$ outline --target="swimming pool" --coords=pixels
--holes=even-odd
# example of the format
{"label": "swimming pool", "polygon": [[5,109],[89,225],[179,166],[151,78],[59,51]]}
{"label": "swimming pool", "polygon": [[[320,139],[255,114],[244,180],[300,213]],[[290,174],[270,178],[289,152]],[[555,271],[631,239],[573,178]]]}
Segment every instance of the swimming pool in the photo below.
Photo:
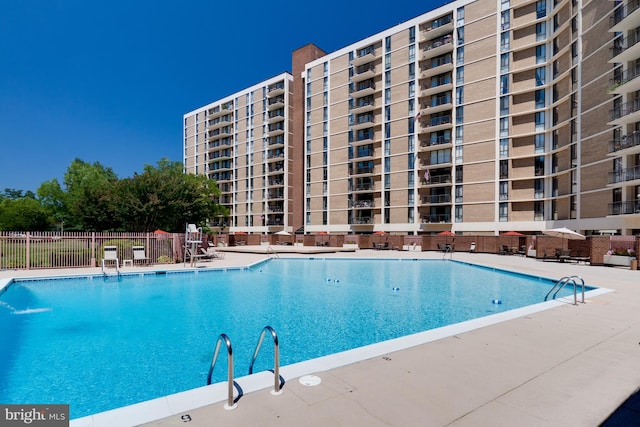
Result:
{"label": "swimming pool", "polygon": [[[494,270],[457,262],[390,260],[308,260],[278,259],[246,269],[184,273],[133,275],[104,280],[99,277],[14,281],[0,297],[0,342],[4,350],[0,356],[0,401],[7,403],[71,403],[71,417],[75,418],[204,385],[215,342],[220,333],[225,332],[233,341],[236,375],[246,374],[257,339],[264,326],[270,325],[277,331],[281,344],[281,364],[286,365],[438,327],[541,302],[553,283],[549,280]],[[270,357],[258,358],[254,372],[270,368]],[[214,382],[226,380],[224,368],[215,372]]]}

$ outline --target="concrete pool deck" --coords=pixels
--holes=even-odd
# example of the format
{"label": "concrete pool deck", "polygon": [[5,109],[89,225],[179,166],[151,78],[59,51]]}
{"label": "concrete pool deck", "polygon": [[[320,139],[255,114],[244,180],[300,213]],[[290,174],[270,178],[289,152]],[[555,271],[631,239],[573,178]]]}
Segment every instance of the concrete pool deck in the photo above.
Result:
{"label": "concrete pool deck", "polygon": [[[285,381],[282,396],[272,396],[269,386],[253,391],[238,379],[245,391],[234,411],[224,410],[225,400],[203,406],[194,401],[191,409],[178,411],[173,415],[145,424],[151,426],[206,426],[215,425],[238,426],[254,425],[267,426],[348,426],[597,426],[615,414],[605,425],[640,425],[640,405],[637,398],[625,404],[628,398],[636,393],[640,384],[640,271],[597,266],[543,262],[523,257],[483,254],[453,253],[453,259],[525,273],[555,278],[575,274],[583,277],[588,285],[604,287],[615,291],[588,299],[586,305],[559,304],[554,308],[449,336],[398,351],[391,350],[364,360],[325,370],[321,369],[311,372],[322,380],[321,384],[309,387],[301,384],[295,371],[280,371]],[[442,253],[361,250],[357,252],[313,255],[319,257],[441,259]],[[230,267],[247,265],[265,259],[265,254],[227,253],[224,259],[198,263],[199,267]],[[100,273],[99,269],[88,269],[21,271],[0,271],[0,283],[3,278]],[[72,421],[72,426],[101,425],[98,418],[88,417]],[[145,271],[147,267],[126,267],[123,272]],[[309,257],[303,254],[280,254],[281,257]],[[185,268],[181,264],[161,269]],[[267,373],[260,373],[265,379],[269,382]]]}

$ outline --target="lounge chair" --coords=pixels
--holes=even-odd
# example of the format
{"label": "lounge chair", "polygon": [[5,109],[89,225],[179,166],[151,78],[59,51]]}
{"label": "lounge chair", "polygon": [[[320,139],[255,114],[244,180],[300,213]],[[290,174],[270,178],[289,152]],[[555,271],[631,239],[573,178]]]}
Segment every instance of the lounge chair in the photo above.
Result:
{"label": "lounge chair", "polygon": [[185,248],[185,260],[189,260],[192,264],[195,263],[198,259],[202,259],[209,260],[212,258],[208,255],[197,251],[192,253],[191,249],[189,248]]}
{"label": "lounge chair", "polygon": [[115,262],[116,271],[119,271],[119,260],[117,250],[117,246],[104,246],[103,249],[102,265],[102,269],[103,273],[106,265],[105,261],[110,262]]}
{"label": "lounge chair", "polygon": [[134,246],[132,247],[133,255],[133,263],[135,264],[137,260],[137,262],[144,265],[149,265],[150,263],[150,258],[147,257],[145,251],[145,247],[143,246]]}
{"label": "lounge chair", "polygon": [[471,253],[475,253],[476,251],[476,242],[472,242],[470,246],[469,252]]}
{"label": "lounge chair", "polygon": [[205,255],[206,256],[202,258],[211,259],[223,259],[225,254],[226,253],[220,252],[218,252],[214,247],[210,245],[208,249],[200,248],[201,255]]}

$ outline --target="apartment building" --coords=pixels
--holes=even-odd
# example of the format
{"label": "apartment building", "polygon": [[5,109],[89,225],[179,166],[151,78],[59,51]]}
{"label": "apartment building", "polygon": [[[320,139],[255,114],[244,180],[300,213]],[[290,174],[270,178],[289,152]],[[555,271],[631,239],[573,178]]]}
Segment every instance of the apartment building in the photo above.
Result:
{"label": "apartment building", "polygon": [[291,88],[292,78],[289,73],[283,73],[184,115],[184,167],[186,173],[203,174],[216,181],[221,191],[219,202],[229,210],[230,217],[212,219],[212,226],[239,231],[267,233],[291,229],[292,217],[291,197],[289,193],[292,183],[291,168]]}
{"label": "apartment building", "polygon": [[[614,230],[623,234],[640,233],[640,120],[635,76],[640,49],[636,45],[640,16],[637,3],[594,0],[460,0],[440,7],[329,54],[310,44],[292,53],[292,75],[286,74],[185,115],[185,171],[206,174],[223,188],[222,201],[231,209],[233,229],[249,231],[273,231],[276,225],[292,232],[303,227],[306,232],[369,233],[377,231],[414,234],[438,232],[447,229],[466,234],[489,234],[509,230],[533,232],[562,225],[588,233]],[[279,135],[270,134],[269,86],[283,82],[288,103],[283,110],[284,173],[282,193],[270,193],[269,139]],[[205,132],[217,131],[215,108],[233,100],[231,157],[223,176],[217,168],[219,150],[207,132],[198,152],[195,126],[206,124]],[[282,216],[273,216],[271,195],[282,195]],[[255,111],[247,109],[250,92]]]}

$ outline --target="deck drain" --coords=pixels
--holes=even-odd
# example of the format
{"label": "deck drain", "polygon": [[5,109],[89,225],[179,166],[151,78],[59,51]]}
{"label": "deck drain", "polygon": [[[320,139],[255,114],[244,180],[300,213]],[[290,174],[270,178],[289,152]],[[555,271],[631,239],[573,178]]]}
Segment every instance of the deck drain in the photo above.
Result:
{"label": "deck drain", "polygon": [[316,386],[320,384],[321,382],[321,378],[317,376],[313,375],[308,375],[300,377],[299,381],[302,385],[309,386]]}

